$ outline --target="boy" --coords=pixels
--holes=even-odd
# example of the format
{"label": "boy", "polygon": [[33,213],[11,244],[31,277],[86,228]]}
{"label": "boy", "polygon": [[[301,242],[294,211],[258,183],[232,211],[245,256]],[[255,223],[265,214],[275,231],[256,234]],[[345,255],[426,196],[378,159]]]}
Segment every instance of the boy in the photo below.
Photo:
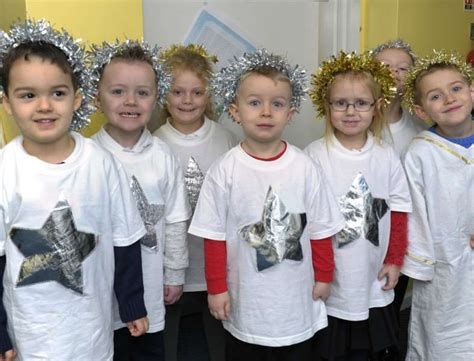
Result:
{"label": "boy", "polygon": [[112,153],[124,166],[131,180],[130,184],[144,222],[147,228],[147,234],[142,241],[141,246],[145,293],[145,303],[149,312],[150,328],[148,333],[138,338],[134,338],[116,313],[114,344],[115,350],[114,360],[164,360],[163,334],[165,309],[163,304],[173,304],[179,299],[182,293],[188,259],[186,236],[187,221],[190,216],[190,208],[187,201],[185,184],[179,163],[166,144],[157,138],[152,136],[146,126],[150,119],[166,79],[158,62],[158,47],[150,48],[147,44],[128,40],[123,43],[110,44],[104,43],[102,47],[93,49],[92,58],[92,69],[97,95],[97,104],[107,118],[107,123],[94,137],[98,144]]}
{"label": "boy", "polygon": [[399,156],[403,157],[413,137],[421,131],[426,128],[422,121],[405,110],[401,106],[403,87],[403,83],[408,72],[416,61],[416,57],[410,45],[399,38],[398,40],[389,41],[376,47],[371,53],[375,58],[388,66],[391,72],[395,82],[397,90],[396,95],[391,101],[389,106],[385,114],[389,128],[389,133],[387,130],[383,135],[383,139],[395,149]]}
{"label": "boy", "polygon": [[404,100],[423,121],[432,120],[436,125],[415,137],[406,155],[405,167],[413,200],[413,212],[409,217],[409,245],[402,272],[414,279],[412,306],[407,360],[474,360],[474,344],[472,338],[474,331],[474,298],[471,291],[474,281],[473,264],[474,204],[473,200],[474,188],[474,139],[473,122],[470,114],[473,108],[474,90],[472,83],[472,68],[455,55],[440,51],[418,61],[406,78]]}
{"label": "boy", "polygon": [[[125,174],[117,162],[93,142],[70,130],[86,125],[90,109],[87,96],[91,94],[87,83],[88,75],[83,65],[84,52],[67,33],[53,30],[46,21],[28,21],[13,26],[9,34],[1,33],[0,53],[5,110],[15,118],[22,134],[7,145],[0,154],[0,273],[3,277],[3,301],[0,313],[0,353],[5,360],[12,360],[16,356],[16,360],[112,360],[112,301],[114,288],[118,300],[121,317],[134,335],[138,336],[147,330],[148,324],[144,302],[139,239],[146,233],[138,212],[134,207],[124,209],[123,205],[132,201]],[[86,95],[83,101],[79,89]]]}
{"label": "boy", "polygon": [[[262,49],[253,54],[247,54],[231,63],[216,76],[213,86],[217,95],[224,97],[224,105],[236,122],[242,126],[246,138],[241,144],[233,148],[211,166],[204,181],[189,232],[205,239],[205,267],[210,312],[216,318],[222,320],[226,332],[226,360],[306,360],[309,356],[311,336],[328,324],[323,299],[327,298],[334,265],[330,237],[345,225],[336,203],[319,167],[298,149],[281,139],[284,128],[300,105],[301,99],[305,92],[305,72],[297,67],[292,67],[281,58]],[[316,264],[315,274],[312,264]]]}

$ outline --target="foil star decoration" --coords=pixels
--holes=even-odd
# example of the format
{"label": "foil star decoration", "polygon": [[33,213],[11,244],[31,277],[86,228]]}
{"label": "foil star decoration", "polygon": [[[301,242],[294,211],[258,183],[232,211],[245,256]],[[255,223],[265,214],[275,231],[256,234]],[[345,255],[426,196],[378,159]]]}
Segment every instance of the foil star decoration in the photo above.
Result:
{"label": "foil star decoration", "polygon": [[186,171],[184,177],[185,182],[187,190],[188,197],[193,213],[196,206],[201,188],[204,180],[204,176],[198,164],[194,158],[190,157]]}
{"label": "foil star decoration", "polygon": [[140,240],[141,244],[154,250],[158,250],[158,240],[155,227],[158,222],[164,215],[164,205],[150,204],[146,197],[142,188],[135,176],[131,176],[131,185],[130,185],[132,193],[136,201],[139,212],[146,229],[146,233]]}
{"label": "foil star decoration", "polygon": [[257,259],[257,267],[258,271],[262,271],[286,260],[302,261],[303,257],[300,241],[300,237],[306,224],[306,214],[294,214],[289,212],[284,204],[270,186],[265,199],[262,220],[256,223],[244,226],[239,229],[240,236],[254,248],[256,249]]}
{"label": "foil star decoration", "polygon": [[36,230],[17,228],[13,228],[10,233],[10,238],[25,258],[21,266],[17,282],[17,287],[50,281],[55,281],[79,294],[83,294],[82,261],[94,250],[96,243],[96,238],[94,234],[78,231],[75,225],[71,209],[67,201],[59,201],[41,228]]}
{"label": "foil star decoration", "polygon": [[354,180],[348,192],[339,199],[339,204],[346,223],[345,227],[336,236],[336,240],[338,244],[338,248],[345,246],[363,236],[375,246],[379,246],[379,236],[378,225],[379,221],[389,209],[385,200],[373,197],[369,189],[367,182],[360,172]]}

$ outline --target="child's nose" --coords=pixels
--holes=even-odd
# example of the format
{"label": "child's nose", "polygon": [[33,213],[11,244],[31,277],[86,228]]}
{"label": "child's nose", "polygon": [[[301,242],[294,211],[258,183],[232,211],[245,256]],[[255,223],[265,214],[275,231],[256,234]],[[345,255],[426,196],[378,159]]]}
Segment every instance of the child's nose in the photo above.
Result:
{"label": "child's nose", "polygon": [[125,102],[126,105],[136,105],[136,98],[134,94],[130,93],[126,95]]}
{"label": "child's nose", "polygon": [[264,103],[262,106],[262,110],[261,112],[262,116],[267,117],[271,116],[271,105],[269,104]]}
{"label": "child's nose", "polygon": [[44,112],[45,111],[50,111],[52,108],[51,104],[51,100],[46,96],[39,98],[39,110]]}

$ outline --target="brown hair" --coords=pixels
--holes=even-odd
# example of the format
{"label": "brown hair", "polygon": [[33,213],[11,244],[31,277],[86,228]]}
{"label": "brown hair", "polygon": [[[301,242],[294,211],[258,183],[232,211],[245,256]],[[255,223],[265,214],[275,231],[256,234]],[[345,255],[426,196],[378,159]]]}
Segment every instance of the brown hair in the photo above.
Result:
{"label": "brown hair", "polygon": [[386,125],[383,114],[384,109],[383,105],[377,103],[377,100],[382,98],[382,90],[380,84],[377,83],[369,72],[354,71],[350,70],[337,74],[329,87],[325,105],[326,109],[326,121],[325,136],[328,141],[334,133],[334,128],[331,121],[331,109],[329,105],[329,94],[334,83],[339,80],[349,79],[350,80],[362,82],[370,91],[373,97],[376,102],[374,108],[374,116],[371,124],[369,128],[377,142],[380,143],[383,129]]}
{"label": "brown hair", "polygon": [[10,71],[16,61],[22,59],[26,61],[29,61],[31,57],[38,57],[44,61],[46,60],[53,64],[57,65],[64,73],[70,75],[74,90],[76,91],[79,87],[77,78],[73,70],[65,53],[57,47],[49,43],[41,41],[35,41],[31,42],[25,42],[16,47],[11,49],[3,59],[3,67],[1,70],[1,77],[3,90],[8,96],[8,89],[10,78]]}

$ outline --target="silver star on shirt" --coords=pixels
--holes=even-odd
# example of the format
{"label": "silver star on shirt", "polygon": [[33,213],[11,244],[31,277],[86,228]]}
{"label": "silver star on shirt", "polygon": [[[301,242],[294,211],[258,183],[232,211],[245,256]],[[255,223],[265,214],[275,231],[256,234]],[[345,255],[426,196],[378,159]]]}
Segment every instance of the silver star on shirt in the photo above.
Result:
{"label": "silver star on shirt", "polygon": [[130,185],[132,193],[136,201],[139,212],[146,229],[146,233],[140,240],[141,244],[154,250],[158,250],[158,241],[155,227],[159,220],[163,217],[165,208],[164,205],[151,204],[149,203],[141,186],[135,176],[131,176],[131,185]]}
{"label": "silver star on shirt", "polygon": [[198,164],[194,158],[190,157],[184,177],[185,182],[189,201],[193,212],[196,206],[201,188],[204,180],[204,176]]}
{"label": "silver star on shirt", "polygon": [[336,237],[338,249],[358,239],[363,236],[373,244],[379,247],[379,232],[378,227],[379,221],[385,214],[389,208],[385,200],[373,197],[370,191],[367,183],[363,175],[359,173],[354,180],[348,192],[338,200],[341,210],[346,222],[344,229],[339,232]]}
{"label": "silver star on shirt", "polygon": [[78,231],[75,225],[71,209],[67,201],[59,201],[43,225],[41,229],[36,230],[17,228],[13,228],[10,233],[10,238],[25,258],[22,263],[16,285],[19,287],[49,281],[55,281],[78,293],[83,295],[82,261],[94,250],[96,243],[96,235]]}
{"label": "silver star on shirt", "polygon": [[305,214],[297,214],[289,213],[284,204],[270,186],[266,196],[262,218],[262,220],[256,223],[244,226],[239,229],[239,233],[243,239],[256,249],[257,257],[257,270],[261,271],[280,263],[285,259],[299,261],[303,260],[302,248],[299,240],[306,224],[306,218]]}

